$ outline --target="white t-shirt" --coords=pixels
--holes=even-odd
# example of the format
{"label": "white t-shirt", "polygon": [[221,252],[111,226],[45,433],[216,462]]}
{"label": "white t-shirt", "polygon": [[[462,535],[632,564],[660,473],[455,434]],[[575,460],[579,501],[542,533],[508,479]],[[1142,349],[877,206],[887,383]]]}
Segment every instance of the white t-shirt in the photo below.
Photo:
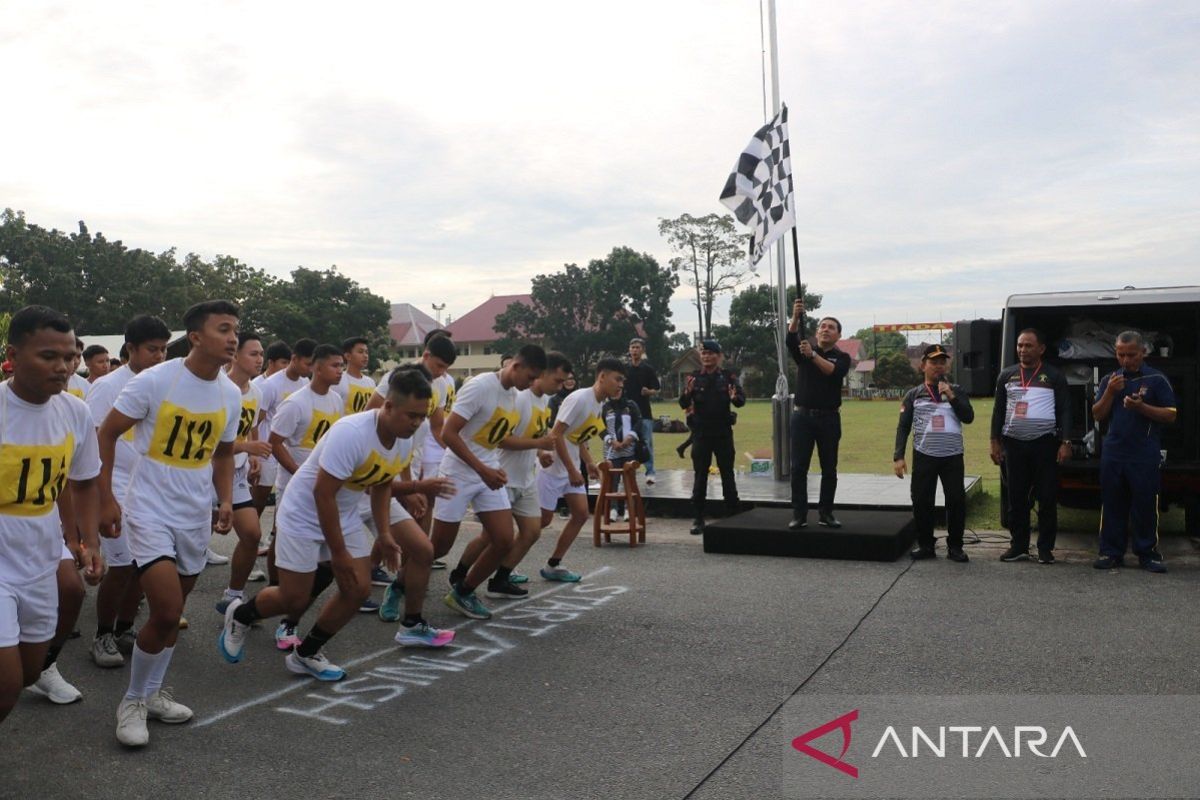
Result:
{"label": "white t-shirt", "polygon": [[[94,381],[87,395],[86,402],[96,428],[100,427],[123,389],[134,376],[132,369],[127,364]],[[131,428],[118,438],[115,449],[112,479],[113,494],[119,504],[123,504],[130,473],[139,455],[134,446],[135,429]]]}
{"label": "white t-shirt", "polygon": [[[551,413],[549,406],[550,394],[536,396],[530,388],[517,393],[516,406],[519,416],[514,435],[531,438],[541,438],[549,432],[549,424]],[[533,486],[535,482],[539,451],[531,449],[527,450],[509,450],[500,448],[500,466],[507,475],[507,486],[513,488],[527,488]]]}
{"label": "white t-shirt", "polygon": [[343,400],[343,415],[357,413],[366,410],[372,394],[376,389],[376,383],[368,376],[353,377],[348,371],[344,371],[338,384],[331,389]]}
{"label": "white t-shirt", "polygon": [[96,434],[89,412],[82,401],[61,391],[41,405],[27,403],[15,395],[9,381],[0,386],[0,582],[15,587],[43,578],[56,570],[62,555],[63,541],[61,522],[55,502],[60,493],[67,490],[66,480],[88,480],[99,474],[100,464]]}
{"label": "white t-shirt", "polygon": [[[500,451],[497,446],[517,425],[519,417],[516,407],[516,388],[503,388],[497,372],[479,374],[467,381],[458,394],[451,414],[467,421],[460,431],[462,438],[471,452],[485,465],[494,468],[499,466]],[[441,471],[444,475],[471,478],[476,477],[475,471],[448,449],[441,462]]]}
{"label": "white t-shirt", "polygon": [[299,378],[295,380],[287,378],[287,370],[283,369],[264,379],[259,387],[262,394],[262,410],[264,414],[264,427],[267,432],[271,431],[270,424],[281,403],[289,396],[300,389],[308,385],[308,378]]}
{"label": "white t-shirt", "polygon": [[391,448],[384,448],[377,431],[378,409],[370,412],[349,415],[338,420],[325,436],[321,438],[311,456],[294,475],[278,509],[278,528],[288,534],[311,540],[324,540],[318,517],[314,492],[316,481],[320,470],[345,482],[336,494],[336,501],[343,533],[361,528],[358,508],[362,493],[379,484],[391,482],[402,470],[407,461],[411,460],[412,440],[398,438]]}
{"label": "white t-shirt", "polygon": [[[261,389],[251,380],[247,386],[247,390],[241,393],[239,421],[236,442],[243,443],[249,440],[250,434],[255,427],[262,403]],[[249,460],[249,454],[245,452],[239,452],[234,455],[235,468],[240,469],[244,468]]]}
{"label": "white t-shirt", "polygon": [[68,384],[66,391],[73,396],[86,401],[90,389],[92,385],[84,378],[76,373],[72,373],[69,377]]}
{"label": "white t-shirt", "polygon": [[182,358],[170,360],[141,372],[129,380],[114,404],[114,409],[136,420],[134,448],[140,455],[132,470],[123,508],[125,514],[138,519],[144,526],[192,529],[206,525],[211,517],[212,483],[212,454],[219,443],[232,443],[236,438],[240,416],[241,392],[222,370],[213,381],[194,376]]}
{"label": "white t-shirt", "polygon": [[[558,411],[555,426],[562,422],[566,426],[565,437],[568,445],[586,444],[589,440],[603,433],[606,428],[600,415],[603,407],[603,402],[596,399],[594,388],[589,386],[575,390],[563,402]],[[567,476],[568,470],[551,451],[555,461],[545,470],[551,475],[561,478]],[[568,447],[568,453],[573,455],[574,447]]]}
{"label": "white t-shirt", "polygon": [[331,389],[323,395],[316,394],[309,385],[293,393],[279,405],[271,424],[271,433],[283,436],[289,452],[298,465],[303,464],[323,437],[337,420],[342,417],[343,399]]}

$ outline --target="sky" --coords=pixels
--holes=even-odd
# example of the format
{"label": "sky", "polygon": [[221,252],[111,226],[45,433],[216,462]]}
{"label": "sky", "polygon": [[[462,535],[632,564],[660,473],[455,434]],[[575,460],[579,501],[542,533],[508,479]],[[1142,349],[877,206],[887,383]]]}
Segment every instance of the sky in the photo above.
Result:
{"label": "sky", "polygon": [[[657,230],[659,219],[726,211],[716,199],[738,155],[764,119],[760,6],[757,0],[457,3],[34,3],[0,0],[0,69],[5,74],[6,120],[0,127],[0,206],[23,210],[31,223],[71,231],[83,219],[91,230],[144,249],[231,255],[274,274],[332,265],[391,302],[410,302],[432,315],[435,302],[456,318],[492,295],[528,292],[530,278],[628,246],[667,262],[672,254]],[[1200,4],[1189,2],[922,1],[803,2],[779,0],[780,96],[788,104],[802,279],[850,332],[870,324],[996,317],[1009,293],[1200,283]],[[696,329],[689,287],[682,285],[671,307],[678,331]],[[727,297],[714,316],[725,320]]]}

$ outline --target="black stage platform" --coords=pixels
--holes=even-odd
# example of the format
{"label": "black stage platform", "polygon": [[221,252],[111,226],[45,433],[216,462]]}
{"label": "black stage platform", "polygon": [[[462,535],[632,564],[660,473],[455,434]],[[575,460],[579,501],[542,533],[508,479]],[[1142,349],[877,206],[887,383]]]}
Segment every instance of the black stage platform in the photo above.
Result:
{"label": "black stage platform", "polygon": [[836,516],[844,525],[839,529],[824,528],[816,524],[816,511],[810,512],[809,527],[794,532],[786,529],[791,517],[790,509],[757,508],[706,525],[703,537],[704,552],[711,553],[786,556],[859,560],[893,561],[908,552],[915,539],[915,530],[910,512],[883,510],[852,510],[838,511]]}

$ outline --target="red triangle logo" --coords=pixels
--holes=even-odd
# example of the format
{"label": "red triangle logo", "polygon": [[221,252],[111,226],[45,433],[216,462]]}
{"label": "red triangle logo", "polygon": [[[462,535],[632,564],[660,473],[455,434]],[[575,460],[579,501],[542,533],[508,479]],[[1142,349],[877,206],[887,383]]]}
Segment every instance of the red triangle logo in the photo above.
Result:
{"label": "red triangle logo", "polygon": [[[854,778],[858,778],[858,768],[841,760],[849,748],[852,736],[851,723],[857,720],[860,712],[856,709],[848,713],[821,725],[793,739],[792,746],[796,750],[809,756]],[[835,730],[842,730],[843,744],[840,754],[836,758],[809,745],[812,740],[818,739]]]}

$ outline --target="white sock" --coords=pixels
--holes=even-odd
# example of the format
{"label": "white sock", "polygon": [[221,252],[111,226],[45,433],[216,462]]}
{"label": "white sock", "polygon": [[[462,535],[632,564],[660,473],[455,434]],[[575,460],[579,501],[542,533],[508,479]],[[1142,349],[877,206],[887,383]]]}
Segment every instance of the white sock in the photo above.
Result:
{"label": "white sock", "polygon": [[224,598],[229,599],[244,598],[244,590],[237,590],[229,588],[224,589]]}
{"label": "white sock", "polygon": [[130,680],[125,699],[144,699],[152,693],[148,689],[151,677],[157,665],[167,651],[154,654],[146,653],[135,643],[132,655],[130,673]]}
{"label": "white sock", "polygon": [[146,682],[146,697],[150,697],[160,690],[173,654],[174,646],[170,647],[166,647],[159,655],[159,659],[152,667]]}

